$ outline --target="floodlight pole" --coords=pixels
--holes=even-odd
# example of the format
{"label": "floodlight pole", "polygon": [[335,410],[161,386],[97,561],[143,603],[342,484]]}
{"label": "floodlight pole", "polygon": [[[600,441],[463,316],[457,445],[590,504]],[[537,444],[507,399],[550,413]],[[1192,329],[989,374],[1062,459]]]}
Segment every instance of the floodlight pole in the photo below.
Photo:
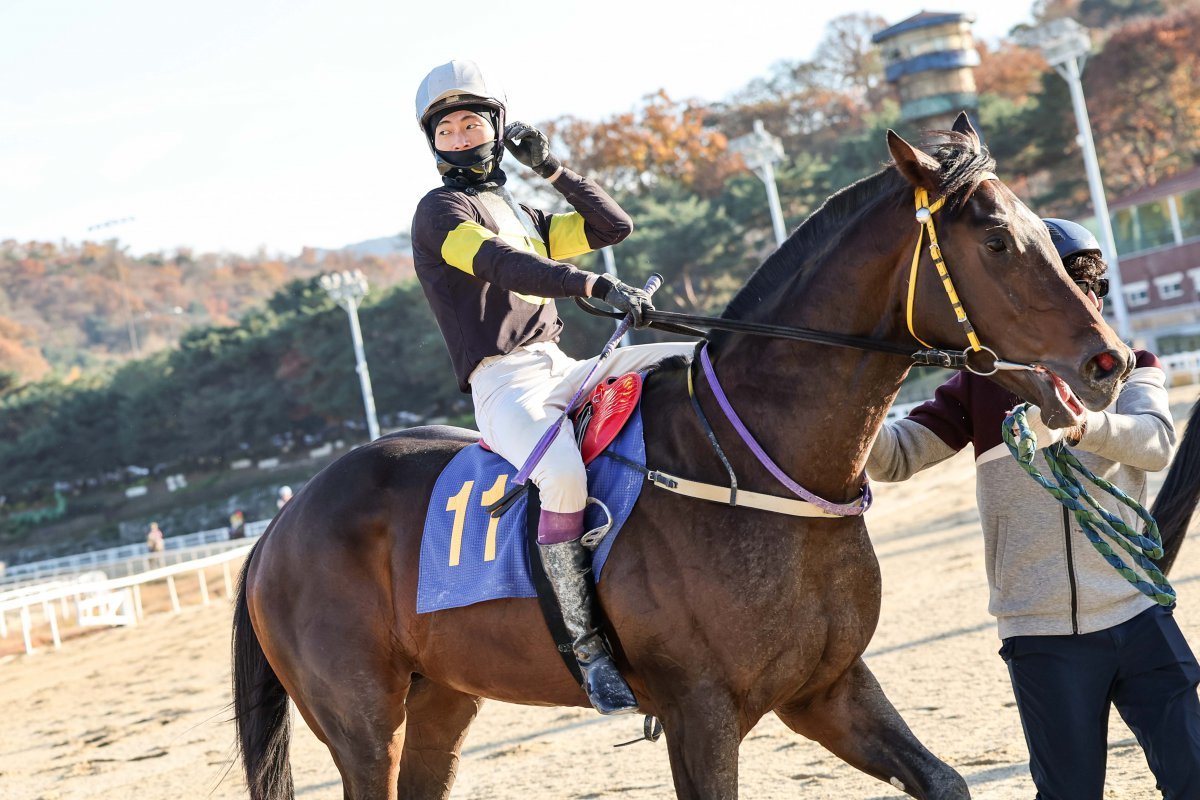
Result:
{"label": "floodlight pole", "polygon": [[1118,335],[1127,342],[1131,341],[1132,334],[1119,266],[1119,259],[1105,195],[1082,86],[1081,73],[1083,57],[1073,57],[1053,67],[1068,83],[1074,108],[1093,207],[1103,236],[1111,288],[1109,296],[1113,309]]}
{"label": "floodlight pole", "polygon": [[[140,357],[140,347],[133,318],[126,275],[117,251],[118,238],[114,236],[108,242],[109,256],[117,273],[121,287],[121,294],[124,307],[131,353],[135,357]],[[88,227],[86,231],[90,232],[110,228],[135,221],[133,216],[105,221]]]}
{"label": "floodlight pole", "polygon": [[755,120],[752,132],[733,140],[728,144],[731,150],[741,155],[746,164],[759,178],[764,183],[767,192],[774,234],[778,246],[782,245],[787,237],[773,165],[785,158],[781,140],[767,132],[761,120]]}
{"label": "floodlight pole", "polygon": [[[611,247],[603,247],[601,250],[605,273],[610,276],[617,281],[618,276],[615,264],[615,258]],[[630,332],[626,332],[621,338],[619,342],[620,346],[628,346],[632,341]],[[619,319],[615,321],[615,327],[620,327],[622,321]]]}
{"label": "floodlight pole", "polygon": [[368,427],[369,436],[371,441],[379,438],[380,432],[369,373],[366,360],[358,313],[359,303],[368,291],[367,280],[360,270],[323,274],[319,280],[321,286],[337,304],[347,312],[350,324],[356,364]]}
{"label": "floodlight pole", "polygon": [[1078,141],[1082,150],[1093,209],[1102,235],[1102,247],[1107,265],[1110,285],[1109,302],[1112,307],[1118,335],[1126,342],[1131,342],[1132,333],[1119,265],[1119,259],[1105,195],[1082,84],[1082,70],[1090,49],[1090,37],[1086,28],[1071,18],[1062,18],[1042,28],[1030,31],[1024,38],[1023,44],[1038,47],[1051,65],[1068,84],[1078,128]]}

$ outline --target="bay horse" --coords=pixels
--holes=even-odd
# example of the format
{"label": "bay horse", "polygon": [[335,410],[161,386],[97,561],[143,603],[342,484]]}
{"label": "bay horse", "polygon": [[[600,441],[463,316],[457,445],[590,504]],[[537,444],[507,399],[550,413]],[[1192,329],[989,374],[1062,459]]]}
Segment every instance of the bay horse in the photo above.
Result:
{"label": "bay horse", "polygon": [[[289,699],[334,757],[347,798],[448,798],[465,735],[484,698],[529,705],[588,707],[587,699],[560,659],[535,599],[500,600],[418,615],[415,608],[420,542],[430,492],[442,467],[478,433],[440,426],[405,430],[360,447],[325,468],[281,511],[246,561],[236,600],[233,662],[236,727],[251,798],[291,798]],[[919,798],[969,798],[965,780],[918,742],[861,658],[877,625],[881,600],[879,566],[862,517],[804,518],[692,499],[647,488],[612,548],[598,590],[617,660],[644,710],[663,723],[677,798],[714,800],[737,797],[739,742],[768,713],[866,773]],[[995,379],[1041,408],[1051,427],[1069,424],[1068,402],[1101,409],[1113,401],[1132,355],[1065,274],[1043,223],[992,172],[995,164],[962,114],[952,129],[921,150],[889,130],[890,165],[830,197],[759,267],[723,313],[729,319],[793,326],[905,344],[912,342],[905,309],[912,309],[914,335],[943,347],[965,347],[964,333],[914,220],[914,195],[946,200],[935,217],[940,249],[979,340],[1003,359],[1038,367],[998,373]],[[846,504],[861,494],[868,449],[912,362],[905,356],[719,333],[708,344],[715,372],[731,403],[788,476],[822,498]],[[648,376],[642,401],[648,464],[694,480],[727,485],[727,477],[690,405],[686,359],[673,359]],[[697,395],[745,490],[781,494],[722,413],[707,379],[698,379]],[[914,252],[922,267],[908,296]]]}

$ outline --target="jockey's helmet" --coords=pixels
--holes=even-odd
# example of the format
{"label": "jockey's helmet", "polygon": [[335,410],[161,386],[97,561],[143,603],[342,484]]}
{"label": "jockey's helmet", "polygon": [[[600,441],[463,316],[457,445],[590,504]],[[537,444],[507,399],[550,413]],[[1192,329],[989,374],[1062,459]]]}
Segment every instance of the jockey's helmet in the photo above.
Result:
{"label": "jockey's helmet", "polygon": [[[416,117],[435,159],[439,174],[470,184],[483,182],[491,175],[502,159],[504,152],[502,140],[505,123],[505,106],[502,95],[489,88],[477,64],[468,60],[452,60],[433,69],[420,84],[416,96]],[[456,152],[439,151],[434,144],[434,128],[446,114],[459,109],[468,109],[487,116],[494,130],[493,140],[468,150]]]}

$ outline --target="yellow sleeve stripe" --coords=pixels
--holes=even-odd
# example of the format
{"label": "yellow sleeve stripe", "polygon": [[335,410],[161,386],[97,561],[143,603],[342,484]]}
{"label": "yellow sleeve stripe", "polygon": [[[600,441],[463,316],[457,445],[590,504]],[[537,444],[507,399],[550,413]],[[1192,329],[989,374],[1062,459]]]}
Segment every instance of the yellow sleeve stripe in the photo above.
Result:
{"label": "yellow sleeve stripe", "polygon": [[446,263],[467,273],[474,275],[473,262],[476,255],[484,242],[495,237],[496,234],[475,222],[463,221],[453,230],[448,233],[441,248],[441,256]]}
{"label": "yellow sleeve stripe", "polygon": [[588,243],[585,232],[585,222],[582,216],[576,212],[565,214],[556,214],[551,216],[549,231],[549,247],[550,257],[559,261],[570,259],[591,252],[592,248]]}

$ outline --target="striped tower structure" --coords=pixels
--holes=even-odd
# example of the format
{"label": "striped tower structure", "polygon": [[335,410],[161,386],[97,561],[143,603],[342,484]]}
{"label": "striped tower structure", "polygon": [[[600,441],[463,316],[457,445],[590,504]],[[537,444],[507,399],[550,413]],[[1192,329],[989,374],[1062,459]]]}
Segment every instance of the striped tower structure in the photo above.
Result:
{"label": "striped tower structure", "polygon": [[897,87],[901,105],[902,120],[916,129],[948,129],[959,112],[966,110],[977,130],[977,95],[973,69],[980,61],[971,29],[975,16],[965,13],[924,11],[873,35],[872,40],[880,49],[884,60],[886,79]]}

